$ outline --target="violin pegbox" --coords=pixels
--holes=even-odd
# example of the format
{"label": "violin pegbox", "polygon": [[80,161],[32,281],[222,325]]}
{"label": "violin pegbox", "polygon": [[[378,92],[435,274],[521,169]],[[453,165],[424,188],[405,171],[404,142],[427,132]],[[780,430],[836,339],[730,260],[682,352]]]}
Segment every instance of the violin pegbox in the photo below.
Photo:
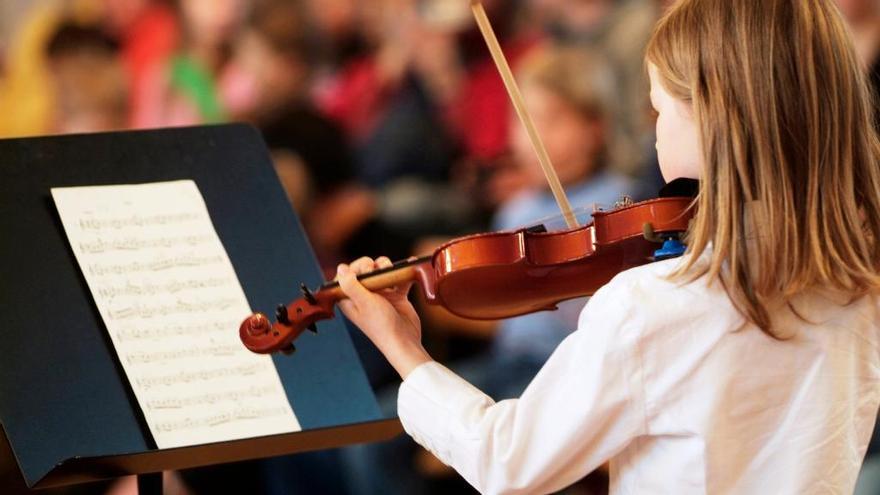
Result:
{"label": "violin pegbox", "polygon": [[259,353],[267,353],[279,351],[289,354],[296,350],[292,343],[305,329],[317,334],[316,321],[334,317],[332,302],[321,300],[302,285],[304,297],[296,300],[287,305],[279,305],[276,309],[276,320],[273,324],[265,314],[257,313],[246,319],[240,327],[240,337],[245,346],[251,351]]}

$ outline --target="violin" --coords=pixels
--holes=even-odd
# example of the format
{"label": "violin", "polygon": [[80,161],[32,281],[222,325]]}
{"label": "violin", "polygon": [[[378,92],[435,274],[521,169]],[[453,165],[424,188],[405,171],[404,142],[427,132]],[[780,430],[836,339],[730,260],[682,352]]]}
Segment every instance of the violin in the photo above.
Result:
{"label": "violin", "polygon": [[[594,212],[592,222],[581,227],[550,233],[540,226],[509,231],[478,234],[455,239],[440,246],[430,255],[398,262],[389,267],[358,276],[365,287],[374,291],[414,282],[421,290],[428,304],[439,305],[456,315],[470,319],[491,320],[517,316],[543,310],[553,310],[560,301],[591,295],[621,271],[665,257],[682,254],[683,246],[678,243],[679,235],[686,231],[693,213],[691,196],[672,196],[625,205],[612,210]],[[255,353],[294,352],[293,341],[307,329],[317,332],[316,322],[334,317],[334,304],[345,297],[337,282],[329,282],[313,291],[301,284],[303,296],[287,305],[278,305],[274,324],[261,312],[251,316],[240,325],[240,338],[247,348]],[[666,250],[658,250],[662,242]]]}

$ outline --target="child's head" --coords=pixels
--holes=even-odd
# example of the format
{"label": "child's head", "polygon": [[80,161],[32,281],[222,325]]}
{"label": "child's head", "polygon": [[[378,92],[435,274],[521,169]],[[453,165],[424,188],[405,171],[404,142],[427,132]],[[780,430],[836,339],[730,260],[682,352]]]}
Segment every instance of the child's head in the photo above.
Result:
{"label": "child's head", "polygon": [[247,0],[176,0],[184,27],[185,39],[190,45],[205,48],[215,49],[222,48],[231,43],[241,27],[247,14],[251,2]]}
{"label": "child's head", "polygon": [[[657,26],[646,54],[655,87],[652,96],[670,97],[674,104],[658,110],[658,147],[661,166],[668,178],[697,170],[702,180],[696,219],[690,234],[690,248],[696,255],[712,245],[712,264],[702,272],[722,277],[734,301],[762,330],[771,331],[767,302],[785,301],[808,287],[825,286],[857,295],[879,288],[880,248],[875,240],[880,239],[880,145],[873,125],[871,99],[847,30],[832,0],[769,0],[738,2],[727,0],[686,0],[677,2]],[[665,112],[671,108],[678,120],[692,123],[697,155],[666,153],[672,133]],[[692,268],[694,256],[685,269]]]}
{"label": "child's head", "polygon": [[118,45],[97,27],[83,26],[64,21],[53,36],[46,49],[54,90],[54,116],[53,131],[59,133],[92,132],[120,129],[125,125],[128,112],[127,102],[128,88],[124,70],[118,56]]}
{"label": "child's head", "polygon": [[240,70],[240,81],[246,89],[245,106],[230,109],[235,117],[254,121],[259,125],[276,118],[278,114],[307,99],[313,48],[310,42],[301,5],[287,0],[264,0],[254,8],[247,25],[237,44],[233,60]]}
{"label": "child's head", "polygon": [[[613,99],[613,78],[607,65],[595,54],[583,49],[544,48],[525,60],[518,73],[525,102],[562,183],[569,184],[587,179],[601,164],[602,156],[606,151],[606,132],[609,115],[607,107]],[[532,173],[536,182],[545,183],[542,171],[526,131],[514,115],[510,124],[514,159]]]}

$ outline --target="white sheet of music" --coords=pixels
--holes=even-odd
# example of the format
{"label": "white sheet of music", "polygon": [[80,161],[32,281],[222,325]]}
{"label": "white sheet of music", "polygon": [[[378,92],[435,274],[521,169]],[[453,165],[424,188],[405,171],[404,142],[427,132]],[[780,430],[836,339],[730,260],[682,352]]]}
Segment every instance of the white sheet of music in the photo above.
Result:
{"label": "white sheet of music", "polygon": [[154,438],[161,449],[301,430],[271,358],[250,353],[239,341],[238,326],[252,312],[231,263],[211,221],[201,193],[192,180],[132,185],[55,188],[51,191],[69,241]]}

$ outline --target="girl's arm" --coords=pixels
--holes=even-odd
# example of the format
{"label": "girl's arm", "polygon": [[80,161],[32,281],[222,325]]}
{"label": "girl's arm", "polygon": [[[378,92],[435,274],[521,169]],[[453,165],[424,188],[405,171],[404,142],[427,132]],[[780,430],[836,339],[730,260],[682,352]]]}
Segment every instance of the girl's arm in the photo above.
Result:
{"label": "girl's arm", "polygon": [[[634,438],[646,432],[646,419],[637,343],[638,314],[630,304],[620,304],[623,289],[613,289],[613,283],[598,292],[581,315],[578,331],[563,342],[519,399],[496,402],[438,363],[433,362],[418,342],[417,319],[415,325],[409,313],[411,306],[401,306],[400,293],[393,293],[390,301],[356,286],[354,275],[344,267],[340,273],[340,283],[352,300],[342,309],[376,344],[405,379],[398,400],[398,413],[406,431],[417,441],[454,468],[477,489],[485,493],[544,493],[558,490],[573,483],[619,452]],[[368,262],[360,260],[353,265],[359,270],[369,266]]]}

